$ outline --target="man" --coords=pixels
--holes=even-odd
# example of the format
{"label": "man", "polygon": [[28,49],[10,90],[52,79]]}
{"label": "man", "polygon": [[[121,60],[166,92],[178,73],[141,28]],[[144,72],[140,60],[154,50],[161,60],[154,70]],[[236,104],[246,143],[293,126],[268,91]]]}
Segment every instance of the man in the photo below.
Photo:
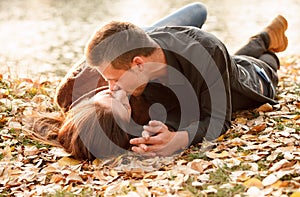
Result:
{"label": "man", "polygon": [[169,155],[191,144],[199,143],[204,139],[211,140],[216,138],[230,127],[231,115],[232,111],[256,106],[268,102],[274,104],[275,90],[278,80],[276,72],[279,67],[279,61],[274,52],[280,52],[286,49],[288,42],[284,33],[287,28],[287,22],[284,17],[279,15],[259,34],[251,38],[248,44],[241,49],[233,56],[229,55],[224,44],[214,36],[197,28],[189,27],[161,27],[147,33],[133,24],[120,22],[112,22],[99,29],[91,38],[87,45],[85,53],[88,64],[97,69],[108,82],[112,91],[122,88],[130,95],[141,96],[151,104],[150,111],[150,118],[154,121],[143,127],[143,137],[135,138],[130,141],[133,151],[143,154],[152,155]]}

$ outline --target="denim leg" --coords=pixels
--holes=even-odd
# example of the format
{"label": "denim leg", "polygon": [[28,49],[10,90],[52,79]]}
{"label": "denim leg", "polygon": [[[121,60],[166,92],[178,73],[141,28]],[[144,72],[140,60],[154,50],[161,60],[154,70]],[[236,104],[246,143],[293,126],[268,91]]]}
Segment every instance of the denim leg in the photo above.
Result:
{"label": "denim leg", "polygon": [[203,4],[199,3],[193,3],[185,6],[180,9],[161,19],[157,21],[149,27],[147,27],[143,28],[147,31],[149,31],[157,27],[166,26],[193,26],[201,28],[204,23],[205,23],[207,15],[207,10],[205,6]]}

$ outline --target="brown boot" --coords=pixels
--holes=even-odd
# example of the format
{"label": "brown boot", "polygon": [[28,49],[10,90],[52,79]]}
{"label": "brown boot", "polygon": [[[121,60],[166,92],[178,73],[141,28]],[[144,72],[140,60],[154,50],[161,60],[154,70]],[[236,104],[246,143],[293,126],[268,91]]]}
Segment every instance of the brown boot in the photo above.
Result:
{"label": "brown boot", "polygon": [[270,39],[270,43],[268,49],[271,51],[276,52],[280,52],[284,51],[287,47],[288,43],[288,40],[286,36],[285,37],[285,32],[288,26],[287,20],[283,17],[283,16],[279,15],[277,17],[273,19],[271,23],[264,29],[268,34]]}

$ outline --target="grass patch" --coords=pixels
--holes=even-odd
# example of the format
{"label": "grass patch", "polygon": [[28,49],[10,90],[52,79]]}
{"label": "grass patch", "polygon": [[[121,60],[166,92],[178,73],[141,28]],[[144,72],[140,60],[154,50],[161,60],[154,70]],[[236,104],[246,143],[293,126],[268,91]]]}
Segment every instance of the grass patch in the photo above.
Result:
{"label": "grass patch", "polygon": [[202,159],[208,161],[212,159],[208,158],[204,152],[199,152],[198,153],[194,153],[186,154],[188,155],[184,156],[184,160],[185,159],[188,161],[193,161],[195,159]]}
{"label": "grass patch", "polygon": [[280,123],[276,125],[275,128],[276,129],[282,131],[284,130],[285,126],[286,125],[284,125]]}
{"label": "grass patch", "polygon": [[58,190],[58,192],[57,190],[55,194],[49,194],[45,196],[50,197],[80,197],[93,196],[92,193],[91,189],[84,189],[78,194],[74,194],[70,192],[66,191]]}
{"label": "grass patch", "polygon": [[230,172],[224,168],[218,168],[218,169],[214,171],[209,174],[210,175],[209,179],[211,184],[216,185],[228,183],[230,181],[230,177],[229,176]]}
{"label": "grass patch", "polygon": [[[245,186],[244,186],[240,184],[229,188],[218,188],[217,193],[213,194],[209,194],[208,197],[225,197],[234,196],[236,194],[240,194],[246,191],[246,190]],[[243,196],[242,194],[241,196]]]}

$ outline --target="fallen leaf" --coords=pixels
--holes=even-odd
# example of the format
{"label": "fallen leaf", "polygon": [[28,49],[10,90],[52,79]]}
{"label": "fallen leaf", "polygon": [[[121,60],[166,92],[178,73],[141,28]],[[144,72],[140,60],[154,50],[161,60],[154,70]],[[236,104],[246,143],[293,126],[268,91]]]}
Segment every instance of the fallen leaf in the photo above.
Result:
{"label": "fallen leaf", "polygon": [[67,184],[71,182],[79,183],[83,183],[83,179],[78,175],[79,174],[75,172],[71,172],[66,178]]}
{"label": "fallen leaf", "polygon": [[263,184],[262,183],[259,179],[255,178],[250,178],[252,179],[249,179],[243,183],[246,187],[249,187],[247,188],[252,187],[263,188]]}
{"label": "fallen leaf", "polygon": [[230,156],[229,152],[225,151],[220,152],[222,153],[208,152],[207,151],[206,156],[213,159],[219,158],[223,158],[228,157]]}
{"label": "fallen leaf", "polygon": [[267,104],[264,104],[257,108],[256,111],[261,112],[269,112],[273,110],[272,104],[271,106],[269,103],[265,103]]}
{"label": "fallen leaf", "polygon": [[25,146],[24,153],[24,155],[25,157],[30,156],[37,155],[39,153],[39,149],[35,146]]}
{"label": "fallen leaf", "polygon": [[239,124],[243,124],[243,125],[247,123],[247,119],[243,117],[239,117],[235,119],[235,122]]}
{"label": "fallen leaf", "polygon": [[63,148],[55,147],[51,147],[51,148],[49,152],[49,153],[54,155],[58,157],[66,157],[70,156],[70,153],[67,153]]}
{"label": "fallen leaf", "polygon": [[20,122],[18,122],[10,121],[8,125],[8,127],[16,130],[21,130],[22,128],[22,126]]}
{"label": "fallen leaf", "polygon": [[292,197],[300,197],[300,191],[297,191],[293,193],[289,196]]}
{"label": "fallen leaf", "polygon": [[195,170],[201,173],[210,166],[212,165],[212,163],[208,161],[197,159],[194,160],[187,165],[187,166],[191,167],[191,169]]}
{"label": "fallen leaf", "polygon": [[265,178],[264,178],[262,182],[263,186],[268,186],[274,184],[277,180],[278,182],[278,179],[276,175],[275,174],[271,174],[269,175]]}
{"label": "fallen leaf", "polygon": [[249,134],[257,134],[263,131],[267,126],[264,122],[263,124],[254,126],[255,127],[252,127],[248,133]]}
{"label": "fallen leaf", "polygon": [[41,172],[46,174],[50,174],[58,172],[60,172],[60,170],[53,166],[50,165],[46,167],[41,170]]}
{"label": "fallen leaf", "polygon": [[52,176],[49,182],[50,183],[58,183],[63,180],[65,180],[65,177],[60,174],[56,174],[52,175]]}
{"label": "fallen leaf", "polygon": [[289,161],[285,159],[283,159],[278,162],[274,164],[273,165],[269,170],[270,171],[276,171],[282,167],[284,165],[288,163],[289,163]]}
{"label": "fallen leaf", "polygon": [[73,166],[77,165],[81,163],[81,161],[67,157],[64,157],[59,160],[58,161],[59,166],[63,167],[66,166]]}
{"label": "fallen leaf", "polygon": [[265,196],[263,191],[256,187],[250,187],[247,191],[247,196],[252,197],[263,197]]}

